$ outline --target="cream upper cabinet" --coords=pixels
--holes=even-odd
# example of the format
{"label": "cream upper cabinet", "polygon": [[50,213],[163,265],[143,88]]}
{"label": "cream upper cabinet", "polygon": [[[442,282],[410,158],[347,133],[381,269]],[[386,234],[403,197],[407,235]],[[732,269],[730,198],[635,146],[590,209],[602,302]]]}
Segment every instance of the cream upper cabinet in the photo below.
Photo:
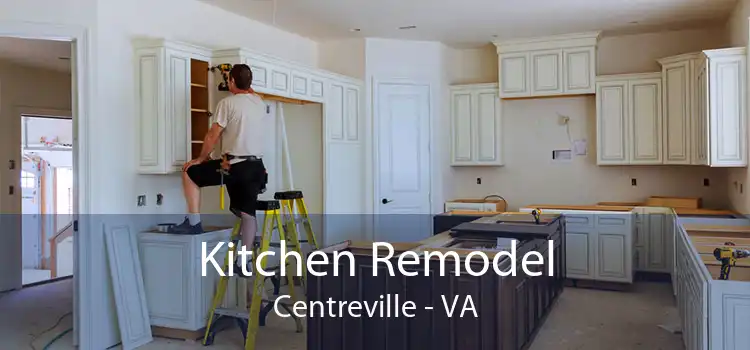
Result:
{"label": "cream upper cabinet", "polygon": [[664,164],[674,164],[708,165],[715,167],[747,167],[746,94],[746,49],[742,47],[702,51],[695,54],[688,54],[661,59],[664,89]]}
{"label": "cream upper cabinet", "polygon": [[703,126],[701,140],[705,153],[705,146],[710,149],[708,153],[708,165],[713,166],[740,167],[747,166],[747,127],[746,123],[747,97],[746,88],[747,84],[746,69],[746,50],[744,47],[718,50],[703,51],[707,60],[708,78],[708,93],[703,92],[702,101],[702,106],[708,105],[708,122],[700,121]]}
{"label": "cream upper cabinet", "polygon": [[562,95],[595,94],[596,62],[596,48],[600,32],[583,33],[495,42],[498,54],[499,70],[499,97],[504,98],[533,97]]}
{"label": "cream upper cabinet", "polygon": [[692,142],[691,124],[693,109],[693,86],[692,82],[693,68],[698,56],[693,54],[689,54],[661,60],[664,90],[663,94],[664,112],[664,164],[677,164],[686,165],[692,163],[691,153],[692,149]]}
{"label": "cream upper cabinet", "polygon": [[196,106],[197,102],[207,104],[208,98],[207,92],[208,82],[204,78],[208,76],[207,70],[210,52],[190,45],[155,39],[134,40],[135,62],[135,96],[138,149],[138,169],[141,174],[167,174],[179,171],[184,163],[191,159],[191,120],[204,119],[207,126],[207,105]]}
{"label": "cream upper cabinet", "polygon": [[475,84],[473,85],[457,85],[451,87],[451,165],[456,166],[480,166],[484,165],[497,166],[503,165],[502,148],[502,122],[500,102],[497,84]]}
{"label": "cream upper cabinet", "polygon": [[597,97],[596,101],[597,117],[597,164],[602,165],[646,164],[662,164],[662,103],[661,96],[662,92],[661,73],[635,74],[603,76],[598,78],[596,85]]}

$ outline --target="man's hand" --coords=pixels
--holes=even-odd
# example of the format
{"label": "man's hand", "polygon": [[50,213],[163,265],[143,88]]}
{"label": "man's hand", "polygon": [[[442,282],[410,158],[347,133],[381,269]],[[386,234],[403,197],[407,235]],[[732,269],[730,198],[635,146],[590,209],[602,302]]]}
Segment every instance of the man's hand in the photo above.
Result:
{"label": "man's hand", "polygon": [[187,169],[190,167],[197,164],[203,163],[206,160],[203,158],[199,158],[201,157],[194,159],[187,162],[183,165],[183,172],[188,170]]}

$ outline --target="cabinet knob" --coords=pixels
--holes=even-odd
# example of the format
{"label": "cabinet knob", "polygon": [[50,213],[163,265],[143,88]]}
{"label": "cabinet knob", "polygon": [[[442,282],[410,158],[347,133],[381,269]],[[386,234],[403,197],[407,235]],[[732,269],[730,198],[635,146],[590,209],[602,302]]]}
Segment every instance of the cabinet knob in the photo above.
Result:
{"label": "cabinet knob", "polygon": [[383,203],[381,204],[386,204],[391,202],[394,200],[388,200],[390,199],[383,198],[381,202]]}

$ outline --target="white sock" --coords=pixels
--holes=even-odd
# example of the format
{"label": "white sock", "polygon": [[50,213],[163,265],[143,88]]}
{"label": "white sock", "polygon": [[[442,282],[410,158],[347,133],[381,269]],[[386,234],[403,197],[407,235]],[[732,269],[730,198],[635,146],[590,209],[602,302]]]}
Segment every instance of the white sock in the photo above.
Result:
{"label": "white sock", "polygon": [[190,225],[196,226],[194,225],[196,225],[201,221],[199,213],[190,213],[189,215],[188,213],[188,218]]}

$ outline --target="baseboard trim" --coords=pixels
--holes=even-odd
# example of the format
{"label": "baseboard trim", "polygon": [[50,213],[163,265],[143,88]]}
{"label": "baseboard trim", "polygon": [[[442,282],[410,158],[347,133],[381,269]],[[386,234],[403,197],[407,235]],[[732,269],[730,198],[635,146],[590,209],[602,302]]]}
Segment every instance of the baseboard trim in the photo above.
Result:
{"label": "baseboard trim", "polygon": [[667,273],[660,272],[640,271],[635,272],[635,280],[638,281],[658,282],[671,283],[672,281],[671,274]]}
{"label": "baseboard trim", "polygon": [[26,288],[38,286],[57,282],[65,280],[72,279],[74,275],[70,275],[70,276],[59,277],[53,278],[46,280],[32,283],[23,285],[21,289]]}

